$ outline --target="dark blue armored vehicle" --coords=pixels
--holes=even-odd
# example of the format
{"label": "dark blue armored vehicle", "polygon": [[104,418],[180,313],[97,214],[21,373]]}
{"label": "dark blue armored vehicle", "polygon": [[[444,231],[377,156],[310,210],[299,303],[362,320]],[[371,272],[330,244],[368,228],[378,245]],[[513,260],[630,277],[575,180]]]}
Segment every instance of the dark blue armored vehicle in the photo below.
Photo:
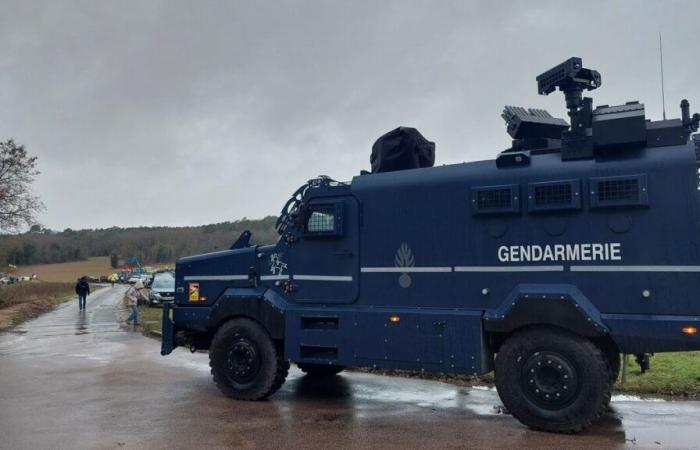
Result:
{"label": "dark blue armored vehicle", "polygon": [[284,382],[292,361],[310,376],[332,376],[347,367],[397,368],[433,372],[483,374],[494,370],[501,401],[518,420],[535,429],[574,433],[593,423],[605,409],[620,368],[620,354],[635,354],[643,366],[649,353],[700,349],[700,195],[698,179],[698,148],[692,133],[698,129],[700,114],[690,115],[687,100],[681,103],[681,119],[647,121],[642,103],[595,107],[582,93],[600,86],[600,73],[583,67],[580,58],[572,58],[536,78],[540,95],[559,89],[565,96],[570,120],[556,119],[544,111],[507,106],[503,113],[513,145],[494,160],[434,167],[434,146],[413,129],[399,128],[380,138],[372,149],[372,173],[364,172],[349,182],[336,182],[327,177],[314,178],[296,191],[283,209],[278,222],[279,240],[275,245],[251,246],[246,232],[227,250],[177,260],[175,304],[164,304],[162,355],[179,345],[209,351],[213,378],[223,393],[235,399],[260,400],[274,393]]}

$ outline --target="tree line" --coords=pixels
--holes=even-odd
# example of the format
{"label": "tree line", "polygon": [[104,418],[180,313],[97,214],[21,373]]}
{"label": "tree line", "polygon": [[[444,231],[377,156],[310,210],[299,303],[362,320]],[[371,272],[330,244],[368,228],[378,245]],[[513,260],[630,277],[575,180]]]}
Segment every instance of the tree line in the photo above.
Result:
{"label": "tree line", "polygon": [[241,219],[237,221],[190,227],[146,227],[73,230],[69,229],[59,232],[34,226],[27,233],[0,235],[0,263],[4,266],[9,264],[20,265],[56,263],[80,260],[95,256],[110,256],[114,260],[120,261],[127,258],[136,257],[144,264],[159,263],[172,263],[179,257],[229,248],[235,239],[245,230],[250,230],[252,234],[251,242],[257,244],[270,244],[276,242],[278,235],[274,227],[276,217],[269,216],[258,220]]}

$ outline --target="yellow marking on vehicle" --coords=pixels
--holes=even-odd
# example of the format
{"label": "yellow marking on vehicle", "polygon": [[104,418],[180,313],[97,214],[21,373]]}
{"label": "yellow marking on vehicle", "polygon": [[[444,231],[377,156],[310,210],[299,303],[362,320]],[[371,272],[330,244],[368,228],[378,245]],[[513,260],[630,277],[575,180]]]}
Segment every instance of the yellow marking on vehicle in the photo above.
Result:
{"label": "yellow marking on vehicle", "polygon": [[189,301],[192,302],[199,301],[200,299],[199,287],[199,283],[189,283]]}

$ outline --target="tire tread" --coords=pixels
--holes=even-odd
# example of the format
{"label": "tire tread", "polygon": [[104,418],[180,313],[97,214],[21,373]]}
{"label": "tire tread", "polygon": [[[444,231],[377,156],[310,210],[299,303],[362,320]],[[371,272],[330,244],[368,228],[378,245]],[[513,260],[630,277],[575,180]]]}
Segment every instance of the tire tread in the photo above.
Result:
{"label": "tire tread", "polygon": [[541,333],[547,333],[547,338],[553,341],[564,339],[568,339],[582,346],[586,353],[592,356],[593,373],[598,373],[598,376],[605,377],[602,381],[598,380],[603,387],[601,392],[602,400],[595,406],[595,410],[587,417],[570,417],[570,422],[566,425],[554,424],[542,425],[547,421],[543,419],[536,423],[528,416],[519,412],[517,408],[512,408],[511,401],[517,402],[517,399],[503,398],[508,390],[503,384],[503,379],[499,375],[499,369],[498,355],[496,363],[497,370],[496,379],[499,395],[507,408],[515,418],[534,430],[570,434],[577,433],[589,427],[601,417],[606,410],[611,398],[613,385],[610,373],[610,362],[602,350],[591,341],[564,330],[553,328],[543,328],[527,329],[515,334],[505,343],[498,352],[507,354],[511,349],[509,347],[515,345],[514,340],[529,340],[542,339]]}
{"label": "tire tread", "polygon": [[[209,361],[211,373],[215,384],[222,393],[231,398],[239,400],[252,401],[257,401],[265,399],[277,391],[285,381],[288,374],[289,367],[289,363],[283,359],[281,353],[274,344],[266,330],[256,322],[247,318],[236,318],[225,323],[218,329],[213,338],[210,348],[210,357]],[[235,327],[248,327],[256,333],[264,333],[269,342],[270,346],[267,350],[272,352],[273,358],[276,362],[275,372],[274,377],[269,377],[270,381],[258,389],[247,392],[236,390],[229,386],[225,379],[220,378],[215,367],[214,359],[216,355],[212,354],[212,351],[216,352],[231,332]]]}

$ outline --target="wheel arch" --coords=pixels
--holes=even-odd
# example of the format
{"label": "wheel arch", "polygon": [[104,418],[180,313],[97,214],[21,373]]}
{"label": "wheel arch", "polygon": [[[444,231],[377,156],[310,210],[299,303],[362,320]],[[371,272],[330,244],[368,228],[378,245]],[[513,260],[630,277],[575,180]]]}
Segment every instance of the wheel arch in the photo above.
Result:
{"label": "wheel arch", "polygon": [[265,292],[257,289],[227,289],[212,308],[208,320],[210,330],[214,332],[223,324],[234,318],[243,317],[248,318],[260,324],[269,334],[273,340],[279,341],[284,339],[285,328],[284,317],[284,310],[265,294]]}
{"label": "wheel arch", "polygon": [[567,330],[584,337],[597,338],[609,335],[609,328],[602,322],[600,312],[579,289],[571,285],[546,285],[522,284],[515,287],[498,307],[485,312],[483,318],[484,329],[487,334],[497,336],[511,334],[517,330],[532,326],[552,326]]}

